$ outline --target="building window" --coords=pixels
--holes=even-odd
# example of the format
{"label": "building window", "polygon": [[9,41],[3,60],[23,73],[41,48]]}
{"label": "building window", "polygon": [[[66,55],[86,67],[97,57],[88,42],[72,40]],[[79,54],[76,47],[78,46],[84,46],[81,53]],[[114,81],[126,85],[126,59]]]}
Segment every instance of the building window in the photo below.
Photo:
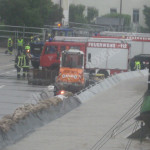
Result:
{"label": "building window", "polygon": [[133,12],[133,23],[139,23],[139,10],[138,9],[134,9]]}
{"label": "building window", "polygon": [[117,13],[117,9],[111,8],[110,11],[111,15],[113,13]]}

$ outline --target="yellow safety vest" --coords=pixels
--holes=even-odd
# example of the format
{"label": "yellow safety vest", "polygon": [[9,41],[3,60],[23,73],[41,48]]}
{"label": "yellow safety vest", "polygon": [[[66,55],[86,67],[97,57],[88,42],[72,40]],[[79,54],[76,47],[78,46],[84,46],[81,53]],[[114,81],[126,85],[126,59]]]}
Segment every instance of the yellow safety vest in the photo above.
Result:
{"label": "yellow safety vest", "polygon": [[141,69],[141,65],[140,61],[135,61],[135,68],[136,70],[140,70]]}
{"label": "yellow safety vest", "polygon": [[18,56],[18,61],[17,65],[20,69],[22,66],[22,61],[23,57],[22,56]]}
{"label": "yellow safety vest", "polygon": [[13,43],[12,39],[10,38],[8,38],[8,47],[12,47]]}
{"label": "yellow safety vest", "polygon": [[18,38],[18,46],[23,46],[23,39],[19,40]]}
{"label": "yellow safety vest", "polygon": [[26,58],[27,56],[26,55],[22,55],[22,67],[25,68],[29,68],[28,64],[27,66]]}

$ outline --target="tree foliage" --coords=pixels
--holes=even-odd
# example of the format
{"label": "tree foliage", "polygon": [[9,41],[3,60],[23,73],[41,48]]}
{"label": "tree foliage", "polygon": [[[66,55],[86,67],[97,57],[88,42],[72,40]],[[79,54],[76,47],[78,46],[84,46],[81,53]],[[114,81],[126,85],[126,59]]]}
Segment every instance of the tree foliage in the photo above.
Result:
{"label": "tree foliage", "polygon": [[145,22],[148,27],[148,31],[150,32],[150,7],[146,6],[144,6],[144,10],[143,11],[145,18]]}
{"label": "tree foliage", "polygon": [[77,5],[71,4],[69,10],[69,20],[70,22],[85,23],[92,23],[93,19],[98,16],[98,10],[96,8],[92,7],[88,7],[87,10],[87,16],[85,16],[84,12],[86,7],[85,6],[80,4],[81,5]]}
{"label": "tree foliage", "polygon": [[61,10],[58,5],[54,5],[51,1],[52,0],[0,0],[0,14],[2,21],[6,24],[12,25],[16,25],[35,26],[42,26],[45,24],[52,24],[57,21],[60,21],[63,16],[62,12],[62,8]]}
{"label": "tree foliage", "polygon": [[88,7],[87,12],[87,19],[89,23],[92,23],[93,19],[97,17],[98,17],[98,10],[96,8],[92,7]]}
{"label": "tree foliage", "polygon": [[118,18],[120,17],[124,19],[124,26],[129,26],[131,22],[131,16],[127,14],[121,14],[121,17],[120,14],[116,13],[111,13],[109,14],[104,15],[104,17]]}
{"label": "tree foliage", "polygon": [[83,5],[77,5],[71,4],[69,8],[69,21],[72,22],[85,23],[86,21],[86,19],[83,12],[84,12],[85,8],[85,6]]}

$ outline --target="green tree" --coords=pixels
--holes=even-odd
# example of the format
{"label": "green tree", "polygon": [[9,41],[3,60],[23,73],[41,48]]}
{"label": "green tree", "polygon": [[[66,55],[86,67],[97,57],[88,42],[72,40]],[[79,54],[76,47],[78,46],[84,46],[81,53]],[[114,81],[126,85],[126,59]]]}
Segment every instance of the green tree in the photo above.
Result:
{"label": "green tree", "polygon": [[93,19],[97,17],[98,17],[98,10],[96,8],[92,7],[88,7],[87,12],[87,17],[88,23],[92,23]]}
{"label": "green tree", "polygon": [[60,21],[63,16],[62,9],[60,9],[58,5],[54,5],[51,1],[52,0],[0,0],[0,15],[2,19],[2,21],[6,24],[12,25],[16,25],[35,26],[42,26],[45,24],[52,24],[57,21]]}
{"label": "green tree", "polygon": [[86,23],[87,21],[85,16],[84,15],[85,6],[83,5],[77,5],[71,4],[69,8],[69,21],[71,22]]}
{"label": "green tree", "polygon": [[150,7],[146,6],[144,6],[144,8],[143,12],[145,16],[145,22],[148,27],[148,31],[150,32]]}

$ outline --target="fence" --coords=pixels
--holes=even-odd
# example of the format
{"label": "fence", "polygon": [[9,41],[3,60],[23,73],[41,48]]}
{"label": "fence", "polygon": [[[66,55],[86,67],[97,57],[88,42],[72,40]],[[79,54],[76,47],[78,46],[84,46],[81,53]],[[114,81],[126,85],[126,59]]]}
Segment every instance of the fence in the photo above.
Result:
{"label": "fence", "polygon": [[139,25],[135,25],[131,24],[130,26],[117,26],[107,25],[91,24],[79,23],[73,22],[69,22],[69,26],[75,29],[79,32],[80,30],[80,32],[82,31],[84,32],[88,30],[89,35],[91,35],[91,33],[94,33],[104,31],[118,31],[122,32],[120,31],[125,32],[141,32],[141,27]]}
{"label": "fence", "polygon": [[14,47],[16,50],[17,46],[17,41],[18,37],[22,37],[26,43],[27,42],[30,41],[30,37],[32,36],[39,35],[40,37],[40,39],[45,40],[45,39],[47,28],[30,27],[22,26],[18,26],[4,25],[0,25],[0,47],[7,47],[7,41],[9,37],[12,37],[14,43]]}

